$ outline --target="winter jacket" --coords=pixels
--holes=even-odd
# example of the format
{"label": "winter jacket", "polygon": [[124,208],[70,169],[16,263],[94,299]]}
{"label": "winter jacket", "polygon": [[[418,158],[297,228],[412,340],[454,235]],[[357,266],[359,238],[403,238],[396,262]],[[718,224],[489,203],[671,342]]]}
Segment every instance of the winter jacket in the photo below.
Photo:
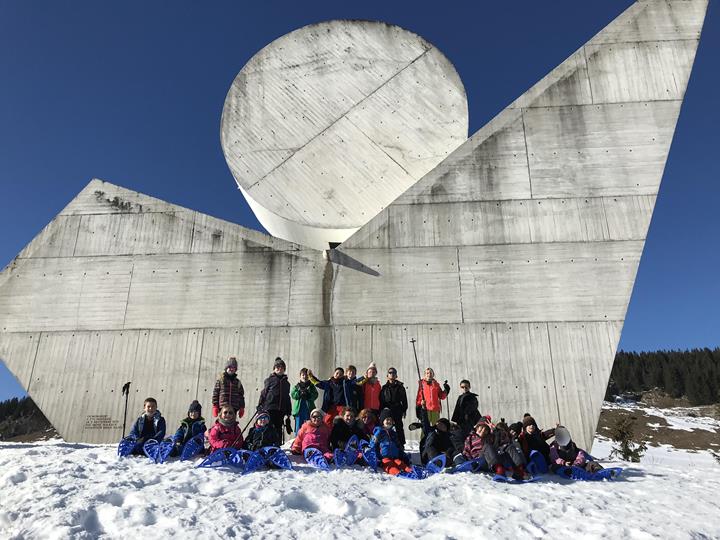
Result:
{"label": "winter jacket", "polygon": [[458,397],[456,403],[451,420],[460,426],[465,430],[469,432],[475,425],[481,417],[479,410],[478,395],[471,392],[464,392]]}
{"label": "winter jacket", "polygon": [[328,412],[335,406],[346,406],[347,404],[345,392],[345,378],[339,379],[331,378],[323,382],[313,377],[310,379],[313,384],[324,391],[323,397],[322,408],[323,411]]}
{"label": "winter jacket", "polygon": [[338,449],[344,449],[347,442],[354,434],[360,439],[366,438],[363,430],[358,428],[354,421],[350,426],[340,417],[336,417],[334,420],[330,436],[330,446],[331,450]]}
{"label": "winter jacket", "polygon": [[548,463],[550,462],[550,447],[546,441],[548,439],[554,435],[554,429],[547,430],[542,432],[536,429],[531,436],[527,431],[523,430],[518,437],[518,441],[526,458],[529,458],[530,452],[534,450],[540,452]]}
{"label": "winter jacket", "polygon": [[201,417],[196,420],[186,418],[181,421],[181,425],[175,433],[174,437],[176,443],[184,445],[186,443],[195,436],[205,433],[206,429],[205,420]]}
{"label": "winter jacket", "polygon": [[571,462],[573,466],[584,467],[588,461],[587,454],[584,450],[580,449],[572,441],[565,447],[561,447],[555,442],[551,443],[549,452],[551,463],[553,464],[563,466],[567,461]]}
{"label": "winter jacket", "polygon": [[350,379],[346,377],[344,381],[344,392],[347,405],[353,408],[357,414],[363,407],[363,395],[362,382],[356,377]]}
{"label": "winter jacket", "polygon": [[236,420],[229,426],[224,425],[220,420],[216,420],[215,424],[211,427],[207,434],[211,452],[218,449],[230,447],[240,449],[243,447],[243,439],[241,430]]}
{"label": "winter jacket", "polygon": [[416,399],[416,406],[421,406],[423,397],[425,401],[425,408],[431,412],[439,412],[441,409],[441,400],[446,399],[447,395],[436,380],[432,380],[429,384],[424,378],[420,383]]}
{"label": "winter jacket", "polygon": [[224,371],[216,381],[213,391],[212,402],[213,406],[219,408],[225,405],[229,405],[233,407],[236,412],[245,408],[244,389],[242,384],[236,373],[231,375]]}
{"label": "winter jacket", "polygon": [[365,423],[359,419],[355,421],[356,431],[362,433],[362,437],[359,438],[366,440],[369,440],[374,430],[377,425],[376,421]]}
{"label": "winter jacket", "polygon": [[391,412],[394,419],[396,420],[405,416],[408,406],[407,398],[405,388],[402,382],[396,380],[394,383],[386,382],[382,387],[380,395],[380,409],[388,408]]}
{"label": "winter jacket", "polygon": [[329,444],[330,430],[323,422],[319,426],[315,426],[309,421],[304,423],[293,442],[291,448],[292,452],[298,454],[303,453],[308,448],[315,448],[324,453],[329,452]]}
{"label": "winter jacket", "polygon": [[357,380],[362,384],[363,408],[371,409],[377,411],[381,410],[380,401],[380,395],[382,388],[382,386],[375,376],[371,379],[363,377]]}
{"label": "winter jacket", "polygon": [[308,412],[313,410],[315,407],[315,401],[318,396],[318,392],[314,385],[309,381],[307,382],[298,382],[292,389],[290,394],[293,401],[292,404],[292,415],[296,416],[300,414],[300,412],[302,401],[306,402]]}
{"label": "winter jacket", "polygon": [[468,459],[475,459],[480,457],[484,457],[483,451],[486,445],[492,445],[492,435],[481,439],[480,435],[473,431],[468,436],[465,441],[463,452],[463,455]]}
{"label": "winter jacket", "polygon": [[290,384],[285,374],[279,375],[273,372],[264,382],[264,387],[261,392],[258,404],[258,410],[273,411],[280,411],[284,415],[288,417],[291,413]]}
{"label": "winter jacket", "polygon": [[373,434],[370,440],[370,446],[374,448],[377,455],[381,458],[389,458],[391,459],[404,458],[404,453],[401,452],[398,441],[398,437],[396,432],[393,427],[389,430],[379,426],[374,429]]}
{"label": "winter jacket", "polygon": [[[137,419],[132,428],[130,433],[130,437],[133,437],[139,441],[144,443],[148,440],[153,439],[159,442],[165,438],[166,430],[166,423],[159,410],[156,410],[152,417],[152,428],[148,425],[146,430],[146,424],[147,418],[144,413]],[[145,431],[145,436],[143,436],[143,431]]]}
{"label": "winter jacket", "polygon": [[263,427],[258,427],[257,425],[251,428],[244,442],[244,448],[252,451],[256,451],[267,446],[280,446],[280,436],[272,425],[268,423]]}
{"label": "winter jacket", "polygon": [[431,428],[429,433],[425,439],[421,456],[421,461],[425,463],[442,454],[445,454],[448,459],[448,463],[453,457],[453,445],[450,437],[450,433],[441,431],[436,428]]}

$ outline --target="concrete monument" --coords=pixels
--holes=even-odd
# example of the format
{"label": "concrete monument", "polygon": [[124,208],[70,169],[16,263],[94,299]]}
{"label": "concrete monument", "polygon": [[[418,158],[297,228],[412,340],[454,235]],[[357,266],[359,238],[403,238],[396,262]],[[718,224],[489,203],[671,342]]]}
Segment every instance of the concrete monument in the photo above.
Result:
{"label": "concrete monument", "polygon": [[[707,0],[637,2],[466,141],[467,109],[463,87],[450,63],[431,44],[403,29],[379,23],[334,21],[296,30],[263,49],[241,71],[228,94],[222,120],[222,146],[240,189],[273,237],[95,179],[0,273],[0,356],[66,441],[111,442],[120,438],[124,402],[119,392],[124,381],[133,381],[130,410],[138,411],[147,395],[155,396],[171,424],[181,417],[193,398],[209,409],[212,385],[228,355],[237,355],[250,409],[277,354],[286,359],[291,377],[304,365],[326,375],[337,365],[397,367],[411,397],[416,393],[415,368],[409,338],[417,338],[420,361],[454,384],[467,377],[479,395],[482,411],[515,419],[529,410],[542,425],[567,424],[579,444],[590,447],[654,204],[702,28]],[[78,416],[77,403],[88,413]]]}

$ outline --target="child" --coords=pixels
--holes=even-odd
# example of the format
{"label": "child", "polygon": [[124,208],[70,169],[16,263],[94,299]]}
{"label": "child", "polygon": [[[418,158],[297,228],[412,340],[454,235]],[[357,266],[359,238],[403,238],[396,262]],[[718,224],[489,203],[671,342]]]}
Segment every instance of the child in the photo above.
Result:
{"label": "child", "polygon": [[496,474],[504,476],[505,470],[503,466],[500,462],[496,451],[493,445],[492,434],[492,428],[490,422],[487,418],[481,418],[476,424],[473,431],[466,437],[463,453],[464,457],[468,460],[480,458],[484,458],[487,464],[488,469]]}
{"label": "child", "polygon": [[375,363],[371,362],[364,377],[357,380],[362,386],[362,395],[363,407],[372,411],[375,416],[379,415],[380,409],[380,395],[382,387],[378,380],[377,375],[378,372]]}
{"label": "child", "polygon": [[442,389],[439,384],[435,379],[434,369],[428,367],[425,371],[424,379],[420,380],[416,401],[416,407],[418,411],[418,418],[422,419],[422,409],[427,410],[427,418],[431,427],[435,425],[440,416],[441,406],[441,400],[446,399],[450,388],[446,381]]}
{"label": "child", "polygon": [[460,383],[460,395],[458,396],[451,420],[457,424],[468,434],[477,422],[482,416],[479,411],[478,395],[470,391],[471,386],[469,380],[463,379]]}
{"label": "child", "polygon": [[361,438],[365,440],[369,440],[377,424],[375,415],[372,410],[366,408],[361,411],[358,415],[358,419],[356,422],[358,429],[363,434]]}
{"label": "child", "polygon": [[558,426],[555,430],[555,440],[550,446],[550,457],[551,461],[550,468],[554,473],[561,467],[580,467],[588,472],[593,473],[603,469],[601,465],[595,461],[590,460],[587,453],[583,450],[577,447],[571,438],[569,431],[564,426]]}
{"label": "child", "polygon": [[245,409],[244,389],[242,383],[237,375],[238,365],[237,359],[232,355],[226,364],[225,369],[215,382],[212,397],[213,413],[213,417],[217,417],[221,407],[225,405],[231,406],[238,414],[239,418],[243,418]]}
{"label": "child", "polygon": [[514,478],[518,480],[525,480],[530,479],[530,475],[526,472],[525,468],[527,461],[518,441],[512,438],[509,428],[505,422],[504,418],[496,424],[493,436],[493,445],[502,464],[506,467],[512,469]]}
{"label": "child", "polygon": [[550,464],[550,448],[546,440],[554,436],[556,430],[552,429],[541,431],[538,427],[536,422],[533,417],[528,414],[522,419],[522,430],[518,437],[518,441],[521,446],[526,459],[529,459],[531,451],[538,451],[543,457],[546,463]]}
{"label": "child", "polygon": [[201,406],[197,400],[194,400],[188,408],[187,417],[181,423],[174,436],[175,444],[170,456],[177,456],[181,454],[182,450],[186,443],[196,436],[205,433],[206,429],[204,418],[201,415]]}
{"label": "child", "polygon": [[421,461],[424,465],[429,461],[442,454],[446,454],[448,462],[452,461],[454,448],[450,436],[450,421],[445,418],[440,418],[437,422],[434,428],[430,428],[428,434],[421,443]]}
{"label": "child", "polygon": [[221,407],[219,416],[214,424],[207,433],[207,437],[210,444],[209,452],[211,453],[219,449],[228,448],[242,449],[243,445],[243,439],[241,430],[235,416],[235,411],[230,405],[225,405]]}
{"label": "child", "polygon": [[380,465],[385,472],[392,475],[396,475],[402,472],[412,472],[413,470],[409,463],[410,461],[409,456],[401,451],[398,440],[397,434],[394,428],[394,421],[390,409],[382,409],[380,416],[380,426],[376,427],[369,444],[374,448],[376,453],[381,460]]}
{"label": "child", "polygon": [[294,454],[304,454],[305,450],[309,448],[315,448],[321,451],[325,456],[327,460],[332,458],[329,447],[330,430],[323,421],[323,412],[318,409],[314,409],[310,415],[310,419],[303,424],[292,444],[291,451]]}
{"label": "child", "polygon": [[355,411],[350,407],[344,407],[342,414],[342,418],[338,417],[335,418],[332,430],[330,436],[330,446],[331,450],[339,449],[344,450],[347,443],[354,434],[361,440],[365,435],[363,430],[358,429],[355,422]]}
{"label": "child", "polygon": [[316,386],[324,391],[322,407],[325,415],[323,420],[328,429],[332,429],[333,420],[342,410],[347,405],[346,394],[346,381],[343,368],[337,367],[334,372],[333,377],[324,381],[319,381],[309,369],[308,375],[311,382]]}
{"label": "child", "polygon": [[248,450],[255,451],[259,450],[264,447],[271,446],[280,446],[280,437],[275,428],[270,422],[271,420],[270,414],[262,410],[257,416],[254,427],[251,428],[244,443],[244,448]]}
{"label": "child", "polygon": [[315,401],[318,396],[318,392],[314,385],[308,380],[308,368],[301,368],[299,375],[299,382],[291,389],[291,397],[293,401],[292,412],[295,418],[295,433],[297,434],[304,423],[309,420],[310,413],[315,407]]}
{"label": "child", "polygon": [[165,421],[157,407],[157,400],[151,397],[147,397],[144,402],[144,412],[134,423],[129,436],[136,440],[136,446],[132,453],[136,455],[144,455],[142,447],[146,441],[153,439],[160,443],[164,439],[166,430],[166,425]]}
{"label": "child", "polygon": [[279,435],[282,437],[283,421],[286,417],[288,423],[291,412],[290,384],[285,373],[286,365],[280,356],[274,360],[273,372],[264,382],[264,386],[259,399],[257,410],[264,410],[270,415],[271,423]]}
{"label": "child", "polygon": [[348,365],[345,371],[345,394],[347,406],[352,408],[356,411],[361,409],[363,404],[362,401],[363,396],[362,379],[357,379],[357,368],[353,365]]}

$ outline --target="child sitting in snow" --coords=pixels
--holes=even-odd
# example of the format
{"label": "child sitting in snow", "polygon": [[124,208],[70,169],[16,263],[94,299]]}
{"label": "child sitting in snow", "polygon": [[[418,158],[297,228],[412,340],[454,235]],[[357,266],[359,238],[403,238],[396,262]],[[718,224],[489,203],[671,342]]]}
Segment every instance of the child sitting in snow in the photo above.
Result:
{"label": "child sitting in snow", "polygon": [[259,450],[264,447],[271,446],[280,446],[280,437],[275,428],[270,422],[271,419],[269,413],[262,411],[257,416],[254,427],[251,428],[244,442],[244,448],[248,450],[255,451]]}
{"label": "child sitting in snow", "polygon": [[550,447],[546,441],[555,435],[555,429],[550,429],[543,431],[539,429],[534,418],[527,413],[522,420],[522,429],[518,436],[518,441],[521,446],[526,459],[530,459],[530,453],[534,450],[540,453],[548,465],[550,462]]}
{"label": "child sitting in snow", "polygon": [[144,402],[144,412],[134,423],[130,433],[129,437],[134,438],[136,442],[136,446],[132,453],[138,455],[144,455],[142,448],[143,444],[149,440],[153,439],[160,442],[164,439],[166,430],[166,423],[160,412],[157,408],[157,400],[151,397],[147,397]]}
{"label": "child sitting in snow", "polygon": [[174,436],[175,443],[172,451],[170,455],[175,456],[181,455],[184,445],[194,437],[205,433],[206,427],[204,419],[201,415],[201,406],[197,400],[194,400],[188,408],[187,417],[181,421],[180,426]]}
{"label": "child sitting in snow", "polygon": [[318,409],[314,409],[310,415],[310,419],[303,424],[292,444],[291,451],[294,454],[304,454],[305,450],[309,448],[315,448],[321,451],[328,460],[332,457],[329,447],[330,430],[323,421],[323,412]]}
{"label": "child sitting in snow", "polygon": [[354,435],[361,439],[364,437],[364,431],[358,428],[355,421],[355,411],[350,407],[345,407],[342,412],[342,415],[334,419],[333,426],[330,436],[330,446],[331,450],[339,449],[344,450],[346,445],[350,438]]}
{"label": "child sitting in snow", "polygon": [[292,407],[292,413],[295,418],[295,433],[298,433],[305,422],[309,420],[310,413],[315,407],[315,401],[318,396],[318,392],[314,385],[309,380],[309,370],[306,368],[302,368],[299,373],[299,382],[291,389]]}
{"label": "child sitting in snow", "polygon": [[370,442],[380,460],[380,466],[387,474],[396,475],[402,472],[412,472],[409,456],[400,450],[397,433],[394,428],[394,421],[390,410],[386,408],[381,411],[380,416],[380,426],[376,427]]}
{"label": "child sitting in snow", "polygon": [[421,442],[421,461],[424,465],[436,457],[442,454],[446,455],[446,462],[451,462],[454,456],[453,452],[454,448],[450,436],[450,421],[445,418],[440,418],[434,427],[429,428],[428,434]]}
{"label": "child sitting in snow", "polygon": [[[463,453],[465,458],[469,460],[481,458],[485,460],[488,470],[504,477],[506,470],[498,454],[492,431],[493,427],[489,419],[486,417],[478,421],[474,430],[470,433],[466,439]],[[525,477],[524,468],[515,472],[518,477]]]}
{"label": "child sitting in snow", "polygon": [[366,408],[366,409],[361,410],[356,421],[357,429],[362,432],[362,439],[370,441],[369,440],[377,424],[375,415],[371,409]]}
{"label": "child sitting in snow", "polygon": [[513,438],[507,425],[503,417],[501,421],[497,423],[493,432],[493,445],[503,466],[512,469],[513,473],[513,478],[520,480],[527,480],[531,476],[524,470],[527,462],[519,442]]}
{"label": "child sitting in snow", "polygon": [[243,445],[243,439],[241,430],[238,423],[235,419],[235,411],[231,405],[223,405],[220,410],[220,413],[215,423],[207,433],[207,437],[210,444],[209,452],[211,453],[218,449],[229,448],[242,449]]}
{"label": "child sitting in snow", "polygon": [[550,467],[553,472],[555,472],[562,467],[580,467],[588,472],[593,473],[603,469],[601,465],[595,461],[591,460],[586,452],[575,445],[571,438],[569,431],[564,426],[558,426],[555,430],[555,440],[550,446],[549,454],[551,462]]}

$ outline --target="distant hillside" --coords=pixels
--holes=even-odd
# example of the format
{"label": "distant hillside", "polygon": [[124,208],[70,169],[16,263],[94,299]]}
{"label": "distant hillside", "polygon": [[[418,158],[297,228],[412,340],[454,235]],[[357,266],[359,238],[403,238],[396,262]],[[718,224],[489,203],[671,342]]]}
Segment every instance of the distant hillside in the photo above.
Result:
{"label": "distant hillside", "polygon": [[25,436],[29,434],[49,432],[47,430],[54,431],[53,427],[29,396],[23,398],[13,398],[0,403],[0,440],[6,440]]}
{"label": "distant hillside", "polygon": [[720,348],[711,349],[704,348],[681,351],[631,352],[620,351],[616,354],[605,399],[610,399],[615,395],[628,392],[637,393],[658,389],[674,398],[686,397],[691,405],[706,405],[720,402]]}

